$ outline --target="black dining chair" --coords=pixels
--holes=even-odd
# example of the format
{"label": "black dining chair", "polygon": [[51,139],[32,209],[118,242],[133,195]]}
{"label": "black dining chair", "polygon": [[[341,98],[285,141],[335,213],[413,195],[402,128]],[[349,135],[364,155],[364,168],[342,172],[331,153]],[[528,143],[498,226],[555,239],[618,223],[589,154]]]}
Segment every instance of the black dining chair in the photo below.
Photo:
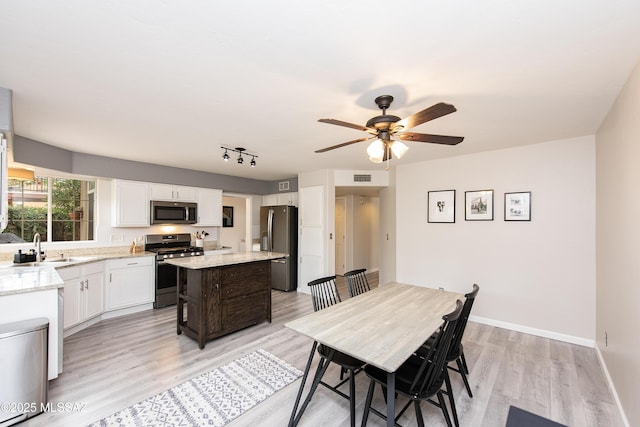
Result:
{"label": "black dining chair", "polygon": [[[432,345],[423,356],[415,354],[400,366],[395,375],[395,391],[397,395],[403,396],[409,399],[407,403],[396,416],[395,423],[413,403],[418,427],[424,427],[424,421],[420,405],[421,401],[427,401],[440,408],[448,427],[452,426],[444,398],[442,387],[445,380],[446,370],[446,358],[451,342],[451,338],[462,311],[463,304],[458,299],[455,309],[442,317],[443,322],[434,335]],[[385,419],[385,415],[371,406],[374,391],[376,383],[380,384],[383,392],[386,396],[387,372],[367,364],[364,370],[367,375],[371,379],[365,404],[362,426],[365,426],[370,411]],[[437,402],[433,400],[433,396],[437,396]]]}
{"label": "black dining chair", "polygon": [[[320,379],[321,384],[341,396],[349,400],[350,404],[350,410],[351,426],[355,427],[355,374],[361,370],[365,363],[360,360],[320,344],[318,347],[318,352],[321,357],[316,373],[320,372],[323,366],[330,361],[339,365],[341,369],[340,382],[334,386],[328,384]],[[320,310],[341,302],[341,299],[336,284],[336,275],[314,280],[308,283],[309,288],[311,292],[314,311]],[[349,393],[348,395],[337,389],[347,382],[349,380]],[[348,373],[348,378],[343,378],[343,373]],[[329,356],[333,353],[333,357]]]}
{"label": "black dining chair", "polygon": [[348,272],[344,274],[348,287],[348,291],[351,298],[355,296],[371,290],[371,289],[366,276],[366,269],[357,269]]}
{"label": "black dining chair", "polygon": [[[471,292],[465,294],[465,300],[460,318],[457,323],[451,340],[452,340],[446,357],[448,370],[458,372],[461,376],[466,388],[469,397],[473,397],[467,376],[469,373],[464,355],[462,340],[472,306],[479,291],[479,286],[474,284]],[[459,426],[456,407],[448,371],[445,371],[446,376],[445,380],[446,388],[449,399],[455,427]],[[425,356],[433,344],[435,338],[434,334],[416,353],[420,356]],[[448,364],[454,361],[456,362],[457,368]]]}

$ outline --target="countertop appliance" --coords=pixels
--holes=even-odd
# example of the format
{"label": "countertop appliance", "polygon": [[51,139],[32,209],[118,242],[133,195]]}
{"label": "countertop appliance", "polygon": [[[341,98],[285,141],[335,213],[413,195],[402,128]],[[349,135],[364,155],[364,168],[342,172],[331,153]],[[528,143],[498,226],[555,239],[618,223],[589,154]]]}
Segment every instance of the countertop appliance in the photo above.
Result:
{"label": "countertop appliance", "polygon": [[145,236],[145,251],[156,252],[156,279],[154,308],[158,308],[177,304],[177,267],[166,263],[166,259],[180,258],[204,255],[204,247],[199,247],[191,246],[191,235],[188,233],[179,233],[177,234],[157,234]]}
{"label": "countertop appliance", "polygon": [[298,245],[297,238],[297,208],[293,206],[278,205],[280,206],[262,206],[260,210],[260,221],[261,251],[267,251],[278,252],[288,254],[285,258],[271,261],[271,276],[272,288],[285,291],[291,291],[297,289],[297,249]]}
{"label": "countertop appliance", "polygon": [[151,224],[195,224],[197,221],[197,203],[187,202],[157,201],[153,200],[150,203],[150,212],[151,216],[150,220]]}

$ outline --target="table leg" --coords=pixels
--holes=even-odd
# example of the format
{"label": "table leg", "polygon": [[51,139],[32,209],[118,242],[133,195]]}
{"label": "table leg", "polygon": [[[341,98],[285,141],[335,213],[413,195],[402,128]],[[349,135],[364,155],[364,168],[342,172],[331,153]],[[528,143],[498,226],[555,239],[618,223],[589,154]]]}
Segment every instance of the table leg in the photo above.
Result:
{"label": "table leg", "polygon": [[314,341],[309,357],[303,376],[290,419],[288,427],[296,427],[303,413],[308,405],[335,353],[335,350],[330,350],[327,360],[321,360],[318,366],[309,392],[298,412],[298,407],[308,375],[318,342]]}
{"label": "table leg", "polygon": [[387,390],[387,427],[395,427],[395,372],[390,372],[392,373],[387,373],[387,380],[386,384]]}

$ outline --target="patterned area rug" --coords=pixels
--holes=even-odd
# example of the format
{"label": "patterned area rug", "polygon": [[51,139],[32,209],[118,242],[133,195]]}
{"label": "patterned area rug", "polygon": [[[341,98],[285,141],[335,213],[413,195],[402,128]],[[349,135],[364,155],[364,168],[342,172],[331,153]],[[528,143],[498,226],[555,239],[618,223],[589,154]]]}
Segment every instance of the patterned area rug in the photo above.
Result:
{"label": "patterned area rug", "polygon": [[259,349],[236,360],[149,398],[90,425],[93,426],[223,426],[275,393],[301,376],[302,372],[264,350]]}

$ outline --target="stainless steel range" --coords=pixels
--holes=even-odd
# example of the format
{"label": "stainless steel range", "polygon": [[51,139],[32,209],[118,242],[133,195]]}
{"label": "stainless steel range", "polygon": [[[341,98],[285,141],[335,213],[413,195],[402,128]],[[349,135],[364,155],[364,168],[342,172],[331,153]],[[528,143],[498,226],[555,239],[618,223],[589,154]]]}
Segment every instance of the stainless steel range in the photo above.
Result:
{"label": "stainless steel range", "polygon": [[154,308],[158,308],[171,305],[177,304],[177,267],[166,263],[166,259],[189,257],[205,255],[202,247],[195,247],[191,246],[191,235],[187,233],[180,233],[178,234],[169,234],[145,235],[145,251],[156,252],[156,286]]}

